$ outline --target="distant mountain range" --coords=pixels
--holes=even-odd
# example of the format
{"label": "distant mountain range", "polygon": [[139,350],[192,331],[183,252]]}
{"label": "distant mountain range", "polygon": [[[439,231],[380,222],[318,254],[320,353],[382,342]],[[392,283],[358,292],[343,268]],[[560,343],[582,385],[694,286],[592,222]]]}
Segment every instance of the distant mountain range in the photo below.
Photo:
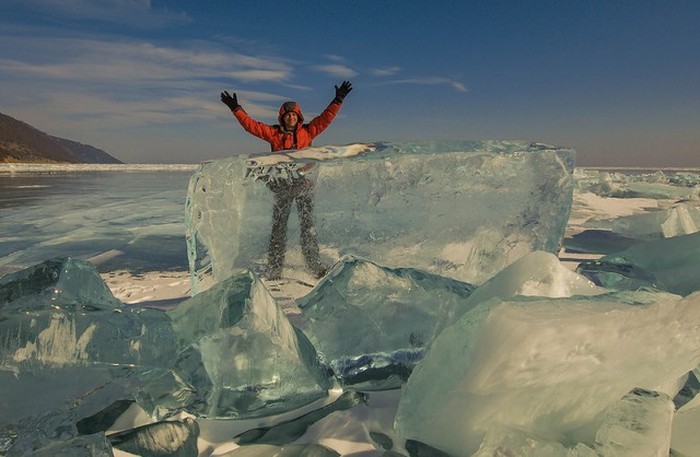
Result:
{"label": "distant mountain range", "polygon": [[123,163],[102,150],[92,146],[65,139],[52,136],[41,131],[26,123],[0,113],[0,163]]}

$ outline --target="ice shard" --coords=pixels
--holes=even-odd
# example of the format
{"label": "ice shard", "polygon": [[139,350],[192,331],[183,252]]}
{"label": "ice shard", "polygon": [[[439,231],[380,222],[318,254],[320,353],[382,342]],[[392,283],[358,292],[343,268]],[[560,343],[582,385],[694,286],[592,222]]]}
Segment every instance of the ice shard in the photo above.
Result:
{"label": "ice shard", "polygon": [[174,360],[174,337],[167,314],[159,310],[139,307],[126,307],[113,296],[93,266],[83,261],[68,258],[51,260],[22,271],[0,278],[0,362],[2,367],[16,370],[20,365],[33,366],[37,364],[55,366],[101,364],[111,366],[166,366]]}
{"label": "ice shard", "polygon": [[396,430],[403,438],[418,440],[453,455],[469,455],[477,450],[487,430],[496,425],[525,429],[527,433],[546,441],[558,442],[565,436],[564,446],[593,442],[605,412],[635,386],[651,391],[675,381],[700,363],[700,335],[696,330],[700,322],[700,293],[683,298],[660,292],[618,292],[589,297],[553,298],[522,297],[505,300],[493,299],[479,304],[438,336],[403,388],[396,418]]}
{"label": "ice shard", "polygon": [[441,330],[459,316],[460,306],[475,288],[469,284],[411,268],[388,268],[363,259],[346,255],[314,290],[297,302],[303,317],[298,325],[310,339],[323,361],[330,366],[344,384],[370,390],[400,387],[407,378],[414,365],[420,360],[426,347]]}
{"label": "ice shard", "polygon": [[611,289],[634,290],[643,287],[651,287],[682,295],[687,295],[700,289],[700,232],[696,233],[637,244],[623,251],[596,260],[584,261],[575,270],[597,284]]}
{"label": "ice shard", "polygon": [[[191,177],[186,208],[186,230],[190,268],[195,293],[244,269],[253,268],[266,262],[273,195],[259,178],[259,172],[275,168],[278,172],[290,163],[316,163],[315,188],[315,218],[322,259],[330,265],[347,253],[392,267],[409,266],[478,285],[524,254],[534,250],[558,252],[571,205],[573,186],[573,150],[533,143],[497,141],[469,142],[432,142],[378,143],[340,147],[310,148],[293,153],[264,156],[266,167],[259,166],[263,159],[234,157],[202,164]],[[288,252],[297,250],[298,228],[292,216],[288,236]],[[363,153],[352,158],[343,153],[359,147]]]}
{"label": "ice shard", "polygon": [[320,365],[314,348],[304,335],[291,324],[257,276],[250,271],[243,271],[204,292],[193,297],[169,312],[176,335],[179,354],[174,370],[193,390],[185,409],[201,417],[214,418],[249,418],[276,414],[292,410],[325,396],[330,385],[330,379]]}
{"label": "ice shard", "polygon": [[52,260],[0,278],[0,402],[0,424],[6,424],[17,432],[11,449],[34,450],[57,437],[70,438],[77,432],[75,423],[100,411],[115,401],[130,399],[139,388],[146,371],[171,365],[175,360],[175,340],[168,316],[160,310],[135,307],[126,307],[113,296],[92,265],[80,260],[67,258]]}
{"label": "ice shard", "polygon": [[496,297],[505,298],[517,296],[562,297],[570,297],[576,295],[598,295],[606,292],[604,288],[599,287],[583,276],[575,273],[564,266],[555,255],[541,251],[536,251],[525,255],[480,286],[464,301],[461,309],[465,312],[480,303]]}
{"label": "ice shard", "polygon": [[672,400],[667,394],[636,388],[626,395],[606,412],[601,426],[596,435],[596,448],[600,455],[613,455],[619,457],[634,457],[644,455],[663,457],[669,456],[672,425],[675,407]]}

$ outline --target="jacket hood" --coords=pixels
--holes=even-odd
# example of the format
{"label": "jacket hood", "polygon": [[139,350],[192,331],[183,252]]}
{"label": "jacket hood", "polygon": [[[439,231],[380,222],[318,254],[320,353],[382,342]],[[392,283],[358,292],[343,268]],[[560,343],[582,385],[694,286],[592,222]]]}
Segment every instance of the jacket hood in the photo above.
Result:
{"label": "jacket hood", "polygon": [[279,112],[278,119],[279,125],[283,125],[282,119],[283,115],[288,112],[292,112],[296,113],[299,119],[299,124],[303,123],[304,119],[303,115],[299,106],[296,102],[292,101],[287,101],[281,105]]}

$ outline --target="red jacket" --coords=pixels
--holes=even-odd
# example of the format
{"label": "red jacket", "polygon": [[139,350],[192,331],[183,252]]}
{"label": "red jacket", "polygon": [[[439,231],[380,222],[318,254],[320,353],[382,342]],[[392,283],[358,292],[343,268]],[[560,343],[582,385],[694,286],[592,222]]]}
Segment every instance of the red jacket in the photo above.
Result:
{"label": "red jacket", "polygon": [[[270,143],[272,152],[284,150],[299,149],[311,146],[312,140],[327,128],[334,119],[340,108],[341,104],[334,99],[322,113],[307,124],[303,124],[303,116],[297,104],[294,110],[300,119],[294,132],[288,132],[282,129],[280,125],[267,125],[252,118],[240,107],[232,112],[244,130],[257,137]],[[281,117],[284,113],[281,107],[279,120],[281,125]]]}

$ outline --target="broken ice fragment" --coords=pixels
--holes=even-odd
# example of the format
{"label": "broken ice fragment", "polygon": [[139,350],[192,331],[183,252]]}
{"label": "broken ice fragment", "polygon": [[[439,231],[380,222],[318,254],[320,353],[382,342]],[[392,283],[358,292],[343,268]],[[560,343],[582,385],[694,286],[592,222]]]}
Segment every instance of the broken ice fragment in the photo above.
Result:
{"label": "broken ice fragment", "polygon": [[351,256],[345,256],[314,290],[297,302],[302,311],[300,326],[316,348],[323,361],[330,365],[344,384],[366,389],[397,388],[404,382],[413,367],[422,356],[425,348],[444,327],[456,319],[461,304],[475,288],[469,284],[411,268],[389,268]]}
{"label": "broken ice fragment", "polygon": [[197,457],[198,453],[197,444],[197,439],[199,435],[199,426],[193,418],[187,418],[183,421],[172,421],[160,422],[139,427],[126,431],[108,435],[107,439],[115,448],[144,457]]}
{"label": "broken ice fragment", "polygon": [[93,266],[83,261],[69,258],[48,261],[25,270],[5,276],[0,281],[0,333],[2,344],[0,348],[0,366],[15,369],[21,365],[25,367],[106,364],[117,366],[167,366],[174,361],[174,337],[167,314],[152,308],[126,307],[113,296]]}
{"label": "broken ice fragment", "polygon": [[96,270],[92,265],[84,261],[68,257],[49,260],[24,270],[13,273],[0,278],[0,312],[6,313],[11,309],[21,309],[25,311],[43,310],[50,306],[56,309],[77,310],[93,311],[98,310],[111,310],[124,306],[113,295]]}
{"label": "broken ice fragment", "polygon": [[588,260],[582,261],[576,268],[576,272],[589,279],[595,284],[609,289],[618,290],[627,290],[656,289],[662,291],[666,290],[663,285],[654,275],[640,267],[635,265],[625,258],[617,255],[611,255],[602,259]]}
{"label": "broken ice fragment", "polygon": [[598,295],[606,292],[606,290],[595,286],[589,279],[573,272],[564,266],[555,255],[541,251],[536,251],[525,255],[512,264],[505,268],[475,290],[463,303],[460,316],[477,304],[495,297],[504,298],[516,296],[567,297],[578,295]]}
{"label": "broken ice fragment", "polygon": [[691,234],[637,244],[624,251],[592,261],[583,261],[576,270],[598,284],[612,289],[633,290],[644,286],[657,288],[681,295],[687,295],[700,289],[700,232]]}
{"label": "broken ice fragment", "polygon": [[244,271],[191,298],[168,312],[172,319],[180,351],[175,368],[176,373],[191,386],[197,399],[187,411],[202,417],[213,418],[247,418],[276,414],[294,409],[325,396],[330,385],[328,375],[320,366],[313,346],[300,331],[294,328],[257,276],[252,272]]}
{"label": "broken ice fragment", "polygon": [[698,373],[700,372],[700,368],[695,368],[693,371],[689,372],[685,382],[681,389],[673,399],[676,410],[678,410],[693,400],[700,391],[700,380],[698,380]]}
{"label": "broken ice fragment", "polygon": [[614,455],[618,457],[634,457],[642,455],[659,456],[667,456],[670,448],[672,422],[675,408],[671,399],[667,394],[636,388],[626,395],[606,412],[601,426],[596,435],[596,450],[602,455]]}
{"label": "broken ice fragment", "polygon": [[660,292],[619,292],[588,297],[491,299],[478,305],[438,336],[403,388],[396,417],[397,432],[404,438],[415,439],[455,455],[463,455],[476,451],[486,431],[495,424],[524,429],[546,441],[556,442],[564,435],[571,443],[592,443],[602,414],[635,386],[650,390],[676,380],[700,363],[700,292],[684,298]]}

